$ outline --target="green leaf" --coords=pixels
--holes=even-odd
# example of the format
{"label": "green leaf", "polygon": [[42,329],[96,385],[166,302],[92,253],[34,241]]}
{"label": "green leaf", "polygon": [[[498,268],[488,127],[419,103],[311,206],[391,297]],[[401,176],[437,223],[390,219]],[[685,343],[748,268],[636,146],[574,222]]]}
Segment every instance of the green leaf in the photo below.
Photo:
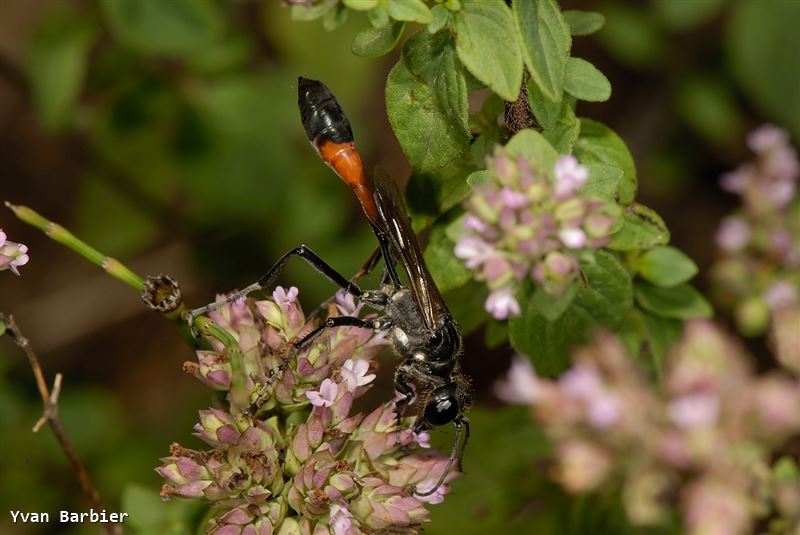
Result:
{"label": "green leaf", "polygon": [[570,28],[571,35],[580,36],[589,35],[596,32],[602,28],[605,23],[605,17],[601,14],[596,12],[573,10],[568,10],[563,12],[564,17]]}
{"label": "green leaf", "polygon": [[589,178],[580,191],[587,194],[596,195],[605,199],[612,200],[616,198],[623,175],[623,171],[617,167],[612,165],[597,163],[589,163],[585,165],[589,171]]}
{"label": "green leaf", "polygon": [[388,11],[391,18],[395,20],[411,22],[417,22],[423,24],[427,24],[433,21],[433,16],[430,10],[422,0],[389,0]]}
{"label": "green leaf", "polygon": [[657,316],[683,320],[695,318],[709,318],[713,313],[711,306],[697,290],[687,283],[667,288],[658,287],[644,282],[638,282],[635,286],[635,292],[636,302],[645,310]]}
{"label": "green leaf", "polygon": [[513,10],[522,45],[523,57],[533,80],[545,95],[552,101],[561,101],[567,62],[571,45],[570,31],[557,3],[553,0],[529,0],[522,2],[513,2]]}
{"label": "green leaf", "polygon": [[465,81],[453,54],[451,38],[445,33],[431,35],[426,32],[419,32],[409,39],[403,49],[403,57],[389,74],[386,89],[386,103],[389,120],[404,152],[414,167],[423,172],[429,172],[442,167],[456,158],[467,149],[470,137],[467,127],[467,106]]}
{"label": "green leaf", "polygon": [[580,58],[570,57],[567,63],[564,84],[564,89],[569,93],[579,99],[592,102],[601,102],[609,99],[611,94],[611,85],[607,78],[593,65],[589,62]]}
{"label": "green leaf", "polygon": [[460,61],[474,76],[506,100],[513,101],[518,97],[522,80],[523,65],[518,38],[511,12],[502,0],[464,0],[461,10],[455,13],[456,47]]}
{"label": "green leaf", "polygon": [[734,4],[728,20],[726,40],[728,55],[735,75],[745,92],[764,115],[788,127],[796,139],[800,138],[800,56],[797,52],[798,37],[797,32],[800,19],[800,1],[762,0],[757,2],[738,2]]}
{"label": "green leaf", "polygon": [[403,48],[403,59],[411,72],[418,77],[433,91],[439,106],[443,113],[449,117],[453,127],[459,128],[466,144],[470,137],[468,122],[468,97],[465,77],[457,58],[452,37],[448,32],[442,32],[432,35],[425,32],[419,32],[407,40]]}
{"label": "green leaf", "polygon": [[639,309],[633,308],[618,333],[630,355],[638,359],[655,372],[655,376],[660,379],[663,375],[668,353],[680,337],[682,330],[682,321],[655,316]]}
{"label": "green leaf", "polygon": [[580,118],[580,133],[572,151],[582,164],[598,163],[610,165],[616,167],[622,171],[623,175],[615,195],[618,201],[624,205],[630,204],[634,200],[637,187],[636,171],[633,159],[626,145],[619,136],[606,126],[590,119]]}
{"label": "green leaf", "polygon": [[336,7],[325,12],[323,16],[323,28],[327,31],[333,31],[345,24],[349,11],[343,4],[338,4]]}
{"label": "green leaf", "polygon": [[490,317],[484,308],[484,303],[487,297],[488,291],[485,283],[470,279],[467,283],[448,291],[444,296],[445,300],[448,304],[452,315],[461,328],[462,335],[466,337],[470,333],[486,322]]}
{"label": "green leaf", "polygon": [[478,185],[487,183],[491,181],[491,173],[487,170],[479,170],[470,174],[467,178],[467,182],[470,187],[474,187]]}
{"label": "green leaf", "polygon": [[371,26],[377,29],[385,28],[391,21],[388,10],[384,4],[380,4],[373,9],[367,12],[367,16]]}
{"label": "green leaf", "polygon": [[573,282],[564,291],[561,296],[551,296],[540,287],[537,287],[532,298],[532,303],[543,317],[548,321],[552,322],[558,319],[567,309],[572,302],[577,293],[578,285]]}
{"label": "green leaf", "polygon": [[658,286],[671,287],[689,280],[697,274],[699,268],[691,259],[678,249],[668,246],[662,246],[651,249],[636,260],[635,266],[644,279]]}
{"label": "green leaf", "polygon": [[594,261],[581,261],[581,271],[586,284],[579,287],[569,307],[554,321],[548,321],[539,311],[532,298],[523,303],[523,314],[510,320],[510,331],[511,343],[516,350],[532,358],[538,372],[549,375],[558,373],[568,366],[570,350],[577,344],[586,342],[595,328],[600,327],[615,329],[621,325],[632,305],[632,287],[630,275],[613,254],[600,250],[594,256]]}
{"label": "green leaf", "polygon": [[27,72],[35,108],[45,128],[54,130],[66,125],[69,121],[79,96],[87,68],[89,50],[94,38],[94,33],[90,24],[76,13],[65,11],[55,11],[46,17],[41,25],[36,29],[28,55]]}
{"label": "green leaf", "polygon": [[461,202],[470,193],[470,185],[467,181],[475,169],[469,157],[460,157],[442,168],[429,173],[414,172],[405,191],[409,202],[409,207],[414,213],[413,227],[419,231],[429,224],[442,213],[449,210]]}
{"label": "green leaf", "polygon": [[203,51],[223,37],[223,19],[217,3],[207,0],[164,2],[157,0],[101,0],[100,5],[112,34],[122,45],[140,53],[185,57],[189,58]]}
{"label": "green leaf", "polygon": [[568,101],[573,99],[563,99],[566,101],[562,104],[562,113],[559,117],[557,122],[553,127],[546,129],[542,132],[543,136],[550,142],[559,154],[570,154],[579,135],[580,131],[580,123],[575,115],[574,110]]}
{"label": "green leaf", "polygon": [[487,348],[496,348],[508,343],[509,332],[508,327],[508,322],[503,321],[489,320],[487,324],[485,332],[484,342]]}
{"label": "green leaf", "polygon": [[454,251],[455,243],[446,235],[446,227],[452,221],[446,220],[435,224],[430,233],[428,244],[425,251],[425,260],[432,275],[439,289],[444,292],[457,288],[467,283],[472,277],[471,271],[467,269],[463,261],[455,256]]}
{"label": "green leaf", "polygon": [[624,251],[647,249],[660,245],[664,245],[669,242],[670,234],[663,220],[655,211],[641,204],[635,203],[626,208],[623,218],[622,226],[612,237],[612,241],[606,246],[610,249]]}
{"label": "green leaf", "polygon": [[682,333],[683,327],[682,322],[676,319],[666,318],[650,314],[645,312],[641,312],[644,318],[645,328],[647,339],[646,345],[656,371],[661,375],[666,367],[667,359],[669,353],[678,341]]}
{"label": "green leaf", "polygon": [[426,30],[430,33],[436,33],[446,25],[450,16],[450,11],[441,4],[437,4],[431,8],[432,21],[428,25]]}
{"label": "green leaf", "polygon": [[370,24],[357,34],[352,44],[352,51],[355,55],[365,57],[378,57],[384,55],[393,49],[399,41],[404,29],[406,23],[400,22],[394,22],[377,29]]}
{"label": "green leaf", "polygon": [[323,0],[323,1],[313,5],[293,4],[291,7],[291,20],[306,21],[314,20],[323,16],[328,11],[337,4],[337,0]]}
{"label": "green leaf", "polygon": [[534,171],[553,178],[555,164],[558,158],[558,154],[547,139],[538,132],[531,129],[524,129],[519,132],[506,144],[505,149],[506,153],[512,156],[523,156],[530,162]]}
{"label": "green leaf", "polygon": [[350,9],[357,11],[368,11],[373,9],[378,6],[378,0],[342,0],[343,5]]}
{"label": "green leaf", "polygon": [[563,98],[556,101],[552,100],[544,94],[532,78],[528,78],[526,85],[528,93],[528,101],[530,109],[539,125],[544,129],[554,128],[562,111],[562,106]]}

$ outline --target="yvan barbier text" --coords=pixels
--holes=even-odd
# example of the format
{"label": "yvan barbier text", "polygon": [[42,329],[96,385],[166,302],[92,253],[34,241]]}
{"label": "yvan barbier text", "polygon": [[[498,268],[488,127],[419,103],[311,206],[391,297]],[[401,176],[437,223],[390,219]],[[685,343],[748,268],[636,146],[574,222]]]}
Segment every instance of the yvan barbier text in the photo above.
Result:
{"label": "yvan barbier text", "polygon": [[[89,523],[93,524],[122,523],[130,514],[126,513],[108,512],[104,509],[99,511],[90,508],[88,511],[78,512],[60,510],[57,514],[53,513],[53,521],[65,524]],[[28,512],[18,511],[11,510],[10,514],[13,523],[51,523],[51,514],[48,512]]]}

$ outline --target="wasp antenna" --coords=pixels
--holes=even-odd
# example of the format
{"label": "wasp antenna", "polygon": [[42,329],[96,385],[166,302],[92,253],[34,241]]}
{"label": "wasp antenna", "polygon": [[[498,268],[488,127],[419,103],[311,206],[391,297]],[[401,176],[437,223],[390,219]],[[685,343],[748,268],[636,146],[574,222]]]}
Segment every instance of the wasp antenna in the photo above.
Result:
{"label": "wasp antenna", "polygon": [[[434,494],[437,490],[444,482],[454,463],[456,458],[461,456],[458,454],[459,450],[463,453],[463,447],[459,449],[459,444],[461,441],[462,430],[466,427],[466,436],[468,439],[469,433],[469,423],[465,418],[455,420],[454,423],[456,427],[456,436],[454,440],[446,467],[436,484],[430,489],[424,492],[418,492],[416,486],[413,487],[413,492],[415,496],[424,497]],[[466,439],[465,437],[464,445],[466,445]]]}

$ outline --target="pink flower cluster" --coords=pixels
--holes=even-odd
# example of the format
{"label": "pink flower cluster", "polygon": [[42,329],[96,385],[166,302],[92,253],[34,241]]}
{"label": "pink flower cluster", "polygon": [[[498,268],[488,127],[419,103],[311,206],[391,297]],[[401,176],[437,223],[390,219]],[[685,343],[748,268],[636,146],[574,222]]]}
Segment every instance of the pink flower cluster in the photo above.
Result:
{"label": "pink flower cluster", "polygon": [[[395,533],[416,533],[427,518],[426,503],[441,503],[448,486],[427,497],[414,496],[412,488],[432,487],[444,471],[448,459],[429,447],[426,433],[414,434],[410,429],[412,417],[398,421],[392,400],[368,413],[350,414],[354,401],[368,389],[375,377],[373,357],[388,344],[383,335],[355,327],[338,327],[319,337],[309,348],[299,353],[274,382],[271,396],[253,418],[243,413],[262,385],[292,349],[291,342],[316,326],[314,322],[307,322],[297,300],[298,290],[278,288],[270,301],[241,300],[210,313],[213,320],[234,336],[242,353],[247,400],[242,400],[233,394],[235,381],[230,356],[218,342],[212,340],[213,349],[198,352],[198,362],[186,362],[185,369],[207,385],[227,393],[228,407],[202,410],[194,434],[212,447],[208,450],[193,450],[174,444],[158,471],[167,481],[162,490],[162,497],[202,498],[211,504],[212,514],[206,531],[219,535],[313,534],[352,535],[386,530]],[[329,315],[360,313],[348,296],[337,295],[337,305],[329,310]]]}
{"label": "pink flower cluster", "polygon": [[721,221],[715,238],[720,251],[720,259],[713,268],[712,275],[715,285],[715,300],[723,306],[734,311],[739,328],[746,335],[760,334],[766,330],[770,315],[774,310],[800,302],[800,203],[796,200],[797,184],[800,168],[797,152],[790,144],[787,132],[772,125],[764,125],[750,134],[747,143],[757,156],[754,160],[721,177],[721,188],[741,196],[742,208]]}
{"label": "pink flower cluster", "polygon": [[25,265],[29,261],[29,257],[27,253],[28,249],[26,245],[8,241],[5,233],[0,228],[0,272],[7,269],[19,277],[18,267]]}
{"label": "pink flower cluster", "polygon": [[[509,402],[527,404],[555,446],[555,477],[569,492],[582,493],[609,486],[621,490],[628,517],[634,524],[653,525],[666,520],[672,508],[681,510],[687,534],[735,535],[749,533],[757,518],[780,519],[785,524],[800,528],[800,475],[789,481],[772,476],[770,466],[777,448],[800,433],[800,381],[797,376],[780,372],[756,377],[749,368],[749,359],[742,349],[711,323],[699,321],[687,324],[682,340],[671,353],[662,385],[654,386],[636,368],[620,342],[609,334],[599,336],[593,345],[577,350],[572,368],[555,381],[537,377],[527,359],[517,358],[506,380],[495,387],[499,397]],[[800,339],[790,323],[800,321],[800,310],[795,308],[792,317],[785,317],[775,334],[779,360],[796,373],[800,367]]]}
{"label": "pink flower cluster", "polygon": [[572,156],[563,156],[555,165],[554,180],[534,171],[535,164],[520,156],[512,157],[498,147],[487,165],[491,179],[474,187],[473,192],[464,204],[466,212],[451,233],[455,241],[455,253],[478,278],[485,281],[490,291],[484,307],[498,321],[521,313],[520,306],[514,295],[516,285],[525,278],[531,278],[551,296],[560,296],[578,273],[578,256],[581,250],[600,248],[608,242],[619,218],[619,209],[616,204],[584,195],[579,190],[588,180],[588,170]]}

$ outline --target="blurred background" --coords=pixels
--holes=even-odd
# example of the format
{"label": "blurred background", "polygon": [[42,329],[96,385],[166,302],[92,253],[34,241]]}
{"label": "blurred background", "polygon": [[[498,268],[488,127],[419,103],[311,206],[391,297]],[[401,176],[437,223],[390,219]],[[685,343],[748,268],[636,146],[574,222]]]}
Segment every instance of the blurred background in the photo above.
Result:
{"label": "blurred background", "polygon": [[[186,301],[195,307],[259,277],[282,252],[305,242],[344,274],[356,272],[375,244],[350,193],[315,156],[303,132],[296,105],[297,75],[324,80],[344,104],[368,169],[379,162],[402,184],[411,172],[387,122],[382,90],[400,49],[379,61],[356,57],[349,51],[353,36],[368,22],[353,12],[342,27],[328,33],[319,21],[295,22],[278,0],[175,1],[1,0],[0,5],[0,199],[29,206],[143,274],[169,273],[180,281]],[[640,184],[639,200],[662,214],[673,233],[673,243],[694,258],[703,271],[713,260],[712,239],[720,217],[732,209],[737,199],[718,190],[717,177],[747,158],[745,133],[767,120],[789,129],[795,142],[800,134],[800,8],[798,1],[655,0],[623,2],[562,1],[563,9],[590,9],[606,15],[606,27],[594,36],[573,40],[574,55],[588,59],[604,72],[614,87],[610,102],[580,105],[577,113],[605,122],[623,137],[636,159]],[[40,356],[47,378],[59,371],[66,375],[61,407],[67,432],[113,511],[127,488],[156,492],[162,481],[152,470],[173,441],[200,446],[190,434],[198,409],[208,407],[210,392],[180,369],[193,355],[170,323],[145,309],[135,293],[1,209],[0,222],[9,239],[29,245],[31,260],[19,277],[0,273],[0,310],[14,315]],[[31,373],[19,349],[0,337],[0,511],[85,510],[85,503],[67,463],[47,428],[35,436],[29,430],[42,411]],[[488,387],[509,364],[510,348],[486,350],[478,336],[468,339],[465,368],[479,383],[478,435],[460,496],[435,509],[429,533],[485,533],[489,526],[532,513],[501,483],[515,472],[514,460],[530,453],[530,443],[501,432],[526,416],[507,411],[495,418],[485,412],[498,405]],[[331,285],[300,262],[291,265],[281,282],[301,287],[304,306],[312,307],[331,294]],[[1,513],[1,533],[57,533],[58,523],[43,527],[14,525]],[[458,510],[479,495],[485,510],[481,521],[462,522]],[[538,484],[555,500],[559,492],[542,482]],[[580,525],[568,525],[565,532],[581,533]],[[536,526],[561,525],[552,517]],[[91,526],[70,533],[96,532]]]}

